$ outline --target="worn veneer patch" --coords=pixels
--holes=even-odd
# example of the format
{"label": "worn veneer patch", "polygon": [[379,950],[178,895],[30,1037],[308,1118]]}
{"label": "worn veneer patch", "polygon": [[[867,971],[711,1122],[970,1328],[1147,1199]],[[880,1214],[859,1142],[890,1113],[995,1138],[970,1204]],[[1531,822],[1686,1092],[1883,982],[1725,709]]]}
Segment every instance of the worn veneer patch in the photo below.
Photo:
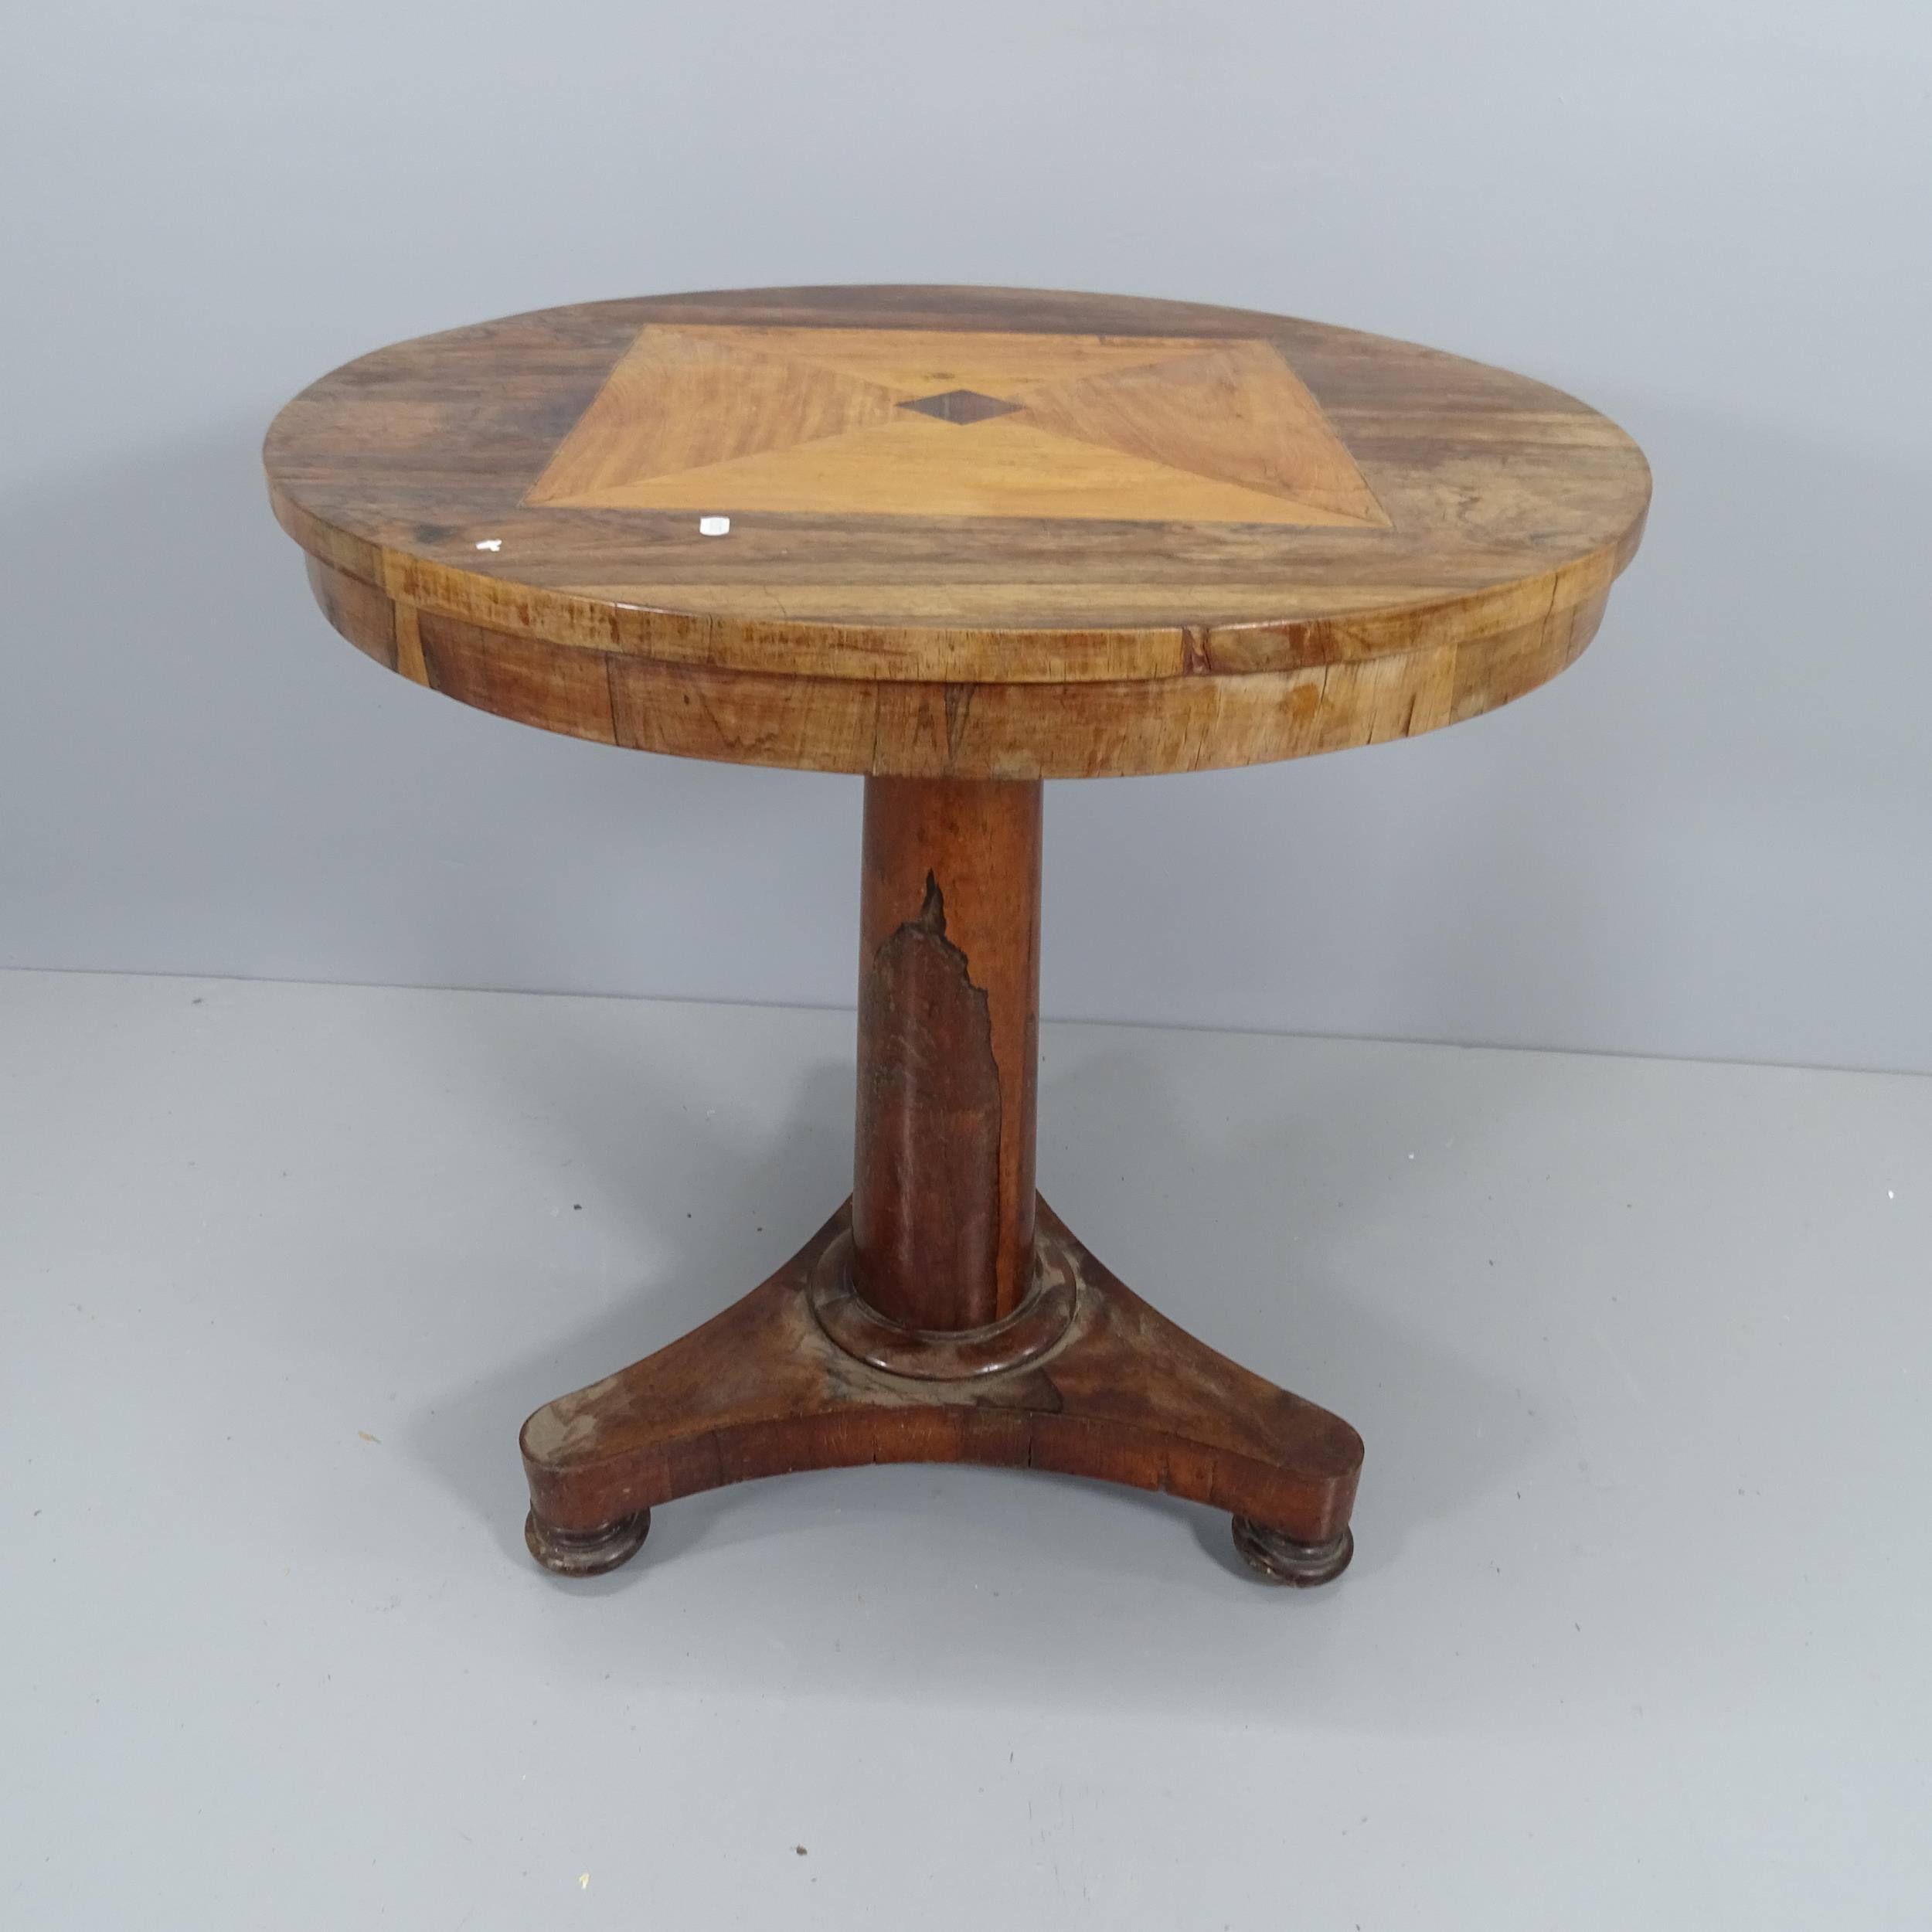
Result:
{"label": "worn veneer patch", "polygon": [[[925,1321],[937,1328],[966,1328],[981,1318],[978,1304],[983,1287],[994,1279],[1000,1216],[1002,1098],[987,992],[973,981],[969,959],[947,934],[944,893],[930,871],[920,912],[900,924],[879,948],[861,987],[859,1100],[861,1134],[876,1146],[909,1151],[930,1118],[944,1120],[949,1159],[927,1173],[923,1249],[951,1265],[925,1285]],[[896,1247],[907,1231],[893,1227],[878,1232],[882,1246]]]}

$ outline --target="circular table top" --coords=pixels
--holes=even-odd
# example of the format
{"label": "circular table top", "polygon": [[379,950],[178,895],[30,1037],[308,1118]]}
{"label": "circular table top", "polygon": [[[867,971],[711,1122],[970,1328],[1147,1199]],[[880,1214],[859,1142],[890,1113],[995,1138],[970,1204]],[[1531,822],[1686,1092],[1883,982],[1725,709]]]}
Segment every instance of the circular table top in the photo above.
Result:
{"label": "circular table top", "polygon": [[1624,433],[1573,398],[1526,378],[1391,339],[1266,314],[1120,297],[970,288],[829,287],[659,297],[546,310],[392,345],[324,376],[277,417],[264,453],[277,516],[307,553],[317,597],[338,628],[394,669],[502,715],[616,744],[748,762],[900,775],[1028,777],[1192,769],[1250,763],[1411,734],[1492,708],[1550,677],[1583,649],[1640,536],[1650,489],[1646,463]]}

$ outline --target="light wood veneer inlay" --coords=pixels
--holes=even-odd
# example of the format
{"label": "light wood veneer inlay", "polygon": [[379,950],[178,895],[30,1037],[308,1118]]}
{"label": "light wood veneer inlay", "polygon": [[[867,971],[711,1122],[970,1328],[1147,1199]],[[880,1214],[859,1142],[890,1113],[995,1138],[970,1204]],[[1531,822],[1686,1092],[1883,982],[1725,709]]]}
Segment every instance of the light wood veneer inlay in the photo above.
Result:
{"label": "light wood veneer inlay", "polygon": [[646,325],[524,499],[529,505],[567,508],[1208,521],[1386,529],[1389,522],[1318,405],[1274,348],[1260,340],[1056,335],[1002,332]]}

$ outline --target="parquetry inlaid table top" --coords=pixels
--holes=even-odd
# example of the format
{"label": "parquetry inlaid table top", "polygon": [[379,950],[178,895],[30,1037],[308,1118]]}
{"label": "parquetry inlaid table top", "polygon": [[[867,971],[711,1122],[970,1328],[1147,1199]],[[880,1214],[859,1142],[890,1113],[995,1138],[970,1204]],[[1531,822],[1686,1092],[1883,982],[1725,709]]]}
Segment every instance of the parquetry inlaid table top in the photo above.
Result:
{"label": "parquetry inlaid table top", "polygon": [[483,709],[590,739],[685,755],[883,776],[1023,779],[1234,766],[1410,735],[1485,711],[1546,680],[1583,648],[1641,533],[1650,483],[1641,454],[1615,425],[1569,396],[1524,378],[1409,344],[1267,314],[1122,298],[968,288],[773,290],[601,302],[509,318],[388,347],[324,377],[281,413],[264,452],[277,516],[309,554],[316,592],[336,626],[389,666]]}

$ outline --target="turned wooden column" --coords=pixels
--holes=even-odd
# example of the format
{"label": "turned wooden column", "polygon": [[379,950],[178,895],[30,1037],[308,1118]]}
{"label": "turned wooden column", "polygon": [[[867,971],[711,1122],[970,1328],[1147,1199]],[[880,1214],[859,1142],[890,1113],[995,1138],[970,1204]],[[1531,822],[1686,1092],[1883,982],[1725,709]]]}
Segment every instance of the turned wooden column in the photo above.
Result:
{"label": "turned wooden column", "polygon": [[1008,1315],[1027,1294],[1032,1270],[1043,787],[1039,782],[869,778],[865,785],[855,1165],[852,1209],[853,1284],[859,1296],[880,1315],[907,1328],[954,1332],[982,1327]]}

